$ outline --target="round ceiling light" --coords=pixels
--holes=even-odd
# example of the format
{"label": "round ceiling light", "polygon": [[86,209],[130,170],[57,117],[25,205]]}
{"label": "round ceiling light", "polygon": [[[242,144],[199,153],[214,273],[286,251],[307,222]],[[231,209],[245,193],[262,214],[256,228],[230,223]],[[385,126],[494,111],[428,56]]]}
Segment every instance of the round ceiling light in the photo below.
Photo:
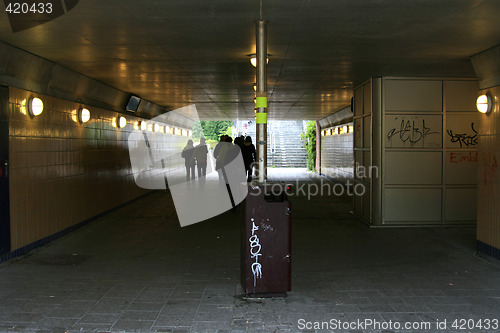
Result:
{"label": "round ceiling light", "polygon": [[[257,58],[256,54],[251,54],[250,57],[250,61],[253,67],[257,67]],[[267,55],[266,60],[266,64],[270,63],[269,62],[269,55]]]}

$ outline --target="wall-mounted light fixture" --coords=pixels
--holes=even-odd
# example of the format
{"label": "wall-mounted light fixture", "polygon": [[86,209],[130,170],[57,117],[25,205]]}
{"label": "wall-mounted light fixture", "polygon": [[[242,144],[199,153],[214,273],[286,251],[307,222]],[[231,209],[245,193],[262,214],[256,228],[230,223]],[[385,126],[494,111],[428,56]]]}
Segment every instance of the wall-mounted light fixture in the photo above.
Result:
{"label": "wall-mounted light fixture", "polygon": [[341,127],[337,127],[336,130],[336,134],[341,134]]}
{"label": "wall-mounted light fixture", "polygon": [[80,124],[81,124],[85,123],[89,121],[91,117],[90,111],[86,108],[82,107],[80,107],[78,111],[78,120]]}
{"label": "wall-mounted light fixture", "polygon": [[343,128],[343,132],[345,133],[349,133],[349,126],[348,125],[344,125]]}
{"label": "wall-mounted light fixture", "polygon": [[122,128],[126,126],[127,125],[127,121],[125,117],[121,116],[119,116],[113,119],[113,127]]}
{"label": "wall-mounted light fixture", "polygon": [[143,131],[145,131],[147,129],[147,125],[146,121],[138,121],[136,126],[136,129]]}
{"label": "wall-mounted light fixture", "polygon": [[[250,61],[253,67],[257,67],[257,58],[256,54],[250,54],[249,57],[250,57]],[[267,54],[266,60],[266,64],[270,63],[269,62],[269,54]]]}
{"label": "wall-mounted light fixture", "polygon": [[44,105],[42,100],[39,98],[34,97],[36,98],[31,97],[28,102],[28,111],[31,117],[39,116],[42,113],[44,109]]}
{"label": "wall-mounted light fixture", "polygon": [[152,126],[152,132],[158,132],[159,130],[159,125],[156,123],[155,122]]}
{"label": "wall-mounted light fixture", "polygon": [[256,93],[257,90],[257,84],[255,83],[253,83],[253,88]]}
{"label": "wall-mounted light fixture", "polygon": [[491,112],[492,108],[492,99],[490,95],[488,94],[483,94],[479,96],[476,101],[476,105],[477,109],[479,112],[487,114]]}

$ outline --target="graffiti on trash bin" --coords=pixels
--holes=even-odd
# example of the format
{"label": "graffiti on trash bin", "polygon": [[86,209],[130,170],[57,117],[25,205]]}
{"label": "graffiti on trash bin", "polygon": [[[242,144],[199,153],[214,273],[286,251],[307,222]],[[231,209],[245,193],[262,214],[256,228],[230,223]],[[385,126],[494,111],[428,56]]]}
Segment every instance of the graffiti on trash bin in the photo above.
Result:
{"label": "graffiti on trash bin", "polygon": [[260,253],[262,248],[259,237],[254,233],[259,230],[259,227],[255,225],[255,222],[252,222],[252,235],[249,239],[250,245],[250,250],[251,258],[256,260],[251,266],[254,279],[254,288],[256,285],[256,280],[262,278],[262,266],[259,262],[259,257],[263,255]]}

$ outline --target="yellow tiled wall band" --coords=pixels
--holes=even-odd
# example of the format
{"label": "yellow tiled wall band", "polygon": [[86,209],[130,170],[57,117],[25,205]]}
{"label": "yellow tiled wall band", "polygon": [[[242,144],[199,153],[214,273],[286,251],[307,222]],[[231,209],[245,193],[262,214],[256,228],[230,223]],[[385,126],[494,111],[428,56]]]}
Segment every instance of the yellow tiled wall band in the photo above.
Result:
{"label": "yellow tiled wall band", "polygon": [[117,112],[91,107],[91,120],[82,125],[76,121],[74,115],[80,104],[38,94],[44,103],[44,112],[39,116],[31,118],[24,106],[29,97],[36,94],[19,89],[10,88],[9,111],[10,204],[11,208],[11,251],[65,229],[142,195],[148,192],[136,186],[131,169],[127,144],[128,135],[133,129],[131,123],[140,119],[127,115],[129,123],[125,128],[117,129],[112,126],[112,119],[117,116]]}

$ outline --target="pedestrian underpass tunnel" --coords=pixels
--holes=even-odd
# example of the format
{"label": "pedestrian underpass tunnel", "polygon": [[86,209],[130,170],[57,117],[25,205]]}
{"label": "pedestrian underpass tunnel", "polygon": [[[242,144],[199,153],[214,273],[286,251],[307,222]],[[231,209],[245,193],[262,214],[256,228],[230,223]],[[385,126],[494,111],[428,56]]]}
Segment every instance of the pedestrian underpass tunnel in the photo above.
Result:
{"label": "pedestrian underpass tunnel", "polygon": [[[498,158],[500,154],[499,117],[499,3],[492,0],[478,2],[321,2],[296,0],[237,3],[215,0],[208,3],[79,1],[49,2],[32,9],[6,1],[0,19],[0,331],[215,332],[334,330],[333,324],[368,319],[385,325],[393,320],[402,327],[349,326],[349,330],[409,332],[431,324],[430,332],[449,330],[497,331],[500,308],[500,243]],[[252,162],[262,172],[252,179],[287,185],[291,230],[291,289],[285,298],[248,298],[240,284],[241,207],[248,192],[247,181]],[[219,174],[214,152],[222,135],[227,146],[222,155],[232,156]],[[242,153],[246,135],[252,138],[251,163]],[[183,148],[207,145],[202,155],[182,154]],[[214,121],[201,135],[195,124]],[[197,167],[203,159],[205,178],[201,183]],[[267,22],[266,39],[258,30]],[[194,221],[182,223],[188,214]]]}

